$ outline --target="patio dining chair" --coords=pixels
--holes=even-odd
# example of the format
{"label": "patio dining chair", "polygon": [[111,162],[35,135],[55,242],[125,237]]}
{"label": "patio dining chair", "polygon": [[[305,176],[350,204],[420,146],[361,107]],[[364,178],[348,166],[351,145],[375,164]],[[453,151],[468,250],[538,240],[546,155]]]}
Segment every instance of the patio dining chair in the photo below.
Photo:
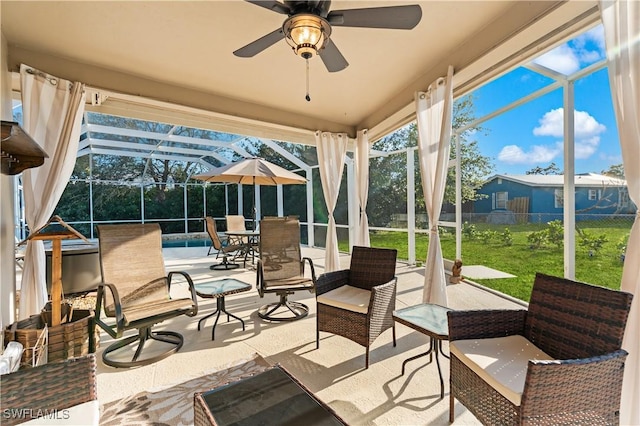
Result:
{"label": "patio dining chair", "polygon": [[[289,295],[301,290],[314,291],[316,282],[314,265],[310,258],[301,256],[299,219],[290,217],[280,217],[276,218],[264,218],[260,223],[259,259],[257,266],[257,281],[256,286],[261,297],[268,293],[274,293],[280,297],[278,302],[267,304],[258,309],[258,314],[261,318],[273,321],[291,321],[300,319],[308,315],[309,308],[303,303],[288,300]],[[305,273],[305,265],[309,266],[308,273]]]}
{"label": "patio dining chair", "polygon": [[237,268],[239,265],[228,260],[229,255],[233,255],[234,258],[239,255],[243,247],[241,244],[232,243],[228,238],[221,239],[217,231],[217,226],[215,221],[212,217],[208,216],[205,219],[207,232],[211,240],[212,245],[210,247],[207,255],[210,255],[212,250],[216,250],[216,259],[222,257],[222,262],[211,266],[210,269],[215,270],[225,270]]}
{"label": "patio dining chair", "polygon": [[[102,357],[105,364],[115,367],[130,367],[146,365],[163,359],[179,350],[183,344],[183,335],[173,331],[151,331],[154,325],[181,315],[196,316],[198,308],[195,288],[192,280],[186,272],[166,272],[162,252],[161,230],[159,224],[118,224],[118,225],[98,225],[100,266],[102,274],[102,283],[98,286],[95,322],[113,338],[117,340],[104,350]],[[171,298],[171,283],[176,276],[180,276],[187,281],[190,297]],[[145,345],[149,339],[164,342],[151,349],[152,355],[144,356]],[[122,339],[124,332],[133,329],[138,330],[137,334]],[[125,360],[135,345],[135,352],[129,361]],[[116,323],[106,323],[110,319]]]}
{"label": "patio dining chair", "polygon": [[316,348],[319,348],[320,330],[345,337],[361,345],[366,348],[365,367],[369,367],[369,354],[370,346],[381,333],[390,328],[393,330],[393,346],[396,346],[395,324],[392,315],[395,308],[397,278],[395,274],[397,253],[395,249],[374,248],[354,246],[351,257],[350,268],[326,273],[319,276],[316,288],[317,316]]}
{"label": "patio dining chair", "polygon": [[537,273],[527,310],[498,310],[448,311],[450,345],[450,422],[454,421],[454,402],[457,398],[467,408],[484,424],[516,425],[531,424],[618,424],[624,366],[627,352],[620,348],[633,296],[628,293]]}

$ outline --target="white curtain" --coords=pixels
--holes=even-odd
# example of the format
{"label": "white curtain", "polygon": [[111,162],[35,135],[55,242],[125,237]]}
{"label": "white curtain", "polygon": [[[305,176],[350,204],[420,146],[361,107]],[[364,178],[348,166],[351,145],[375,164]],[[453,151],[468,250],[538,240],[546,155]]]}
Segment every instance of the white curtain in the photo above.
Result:
{"label": "white curtain", "polygon": [[357,132],[357,137],[355,149],[355,156],[356,192],[359,200],[360,212],[355,241],[355,245],[369,247],[370,243],[368,220],[366,210],[368,199],[369,175],[369,155],[370,149],[368,137],[368,131],[365,129]]}
{"label": "white curtain", "polygon": [[430,85],[427,92],[417,92],[415,96],[418,134],[418,146],[420,166],[424,196],[429,222],[429,242],[425,270],[425,276],[423,296],[423,302],[447,306],[446,279],[437,223],[439,219],[446,183],[450,149],[452,109],[452,85],[453,67],[449,66],[447,78],[440,78]]}
{"label": "white curtain", "polygon": [[[601,1],[600,6],[604,28],[605,40],[607,49],[608,69],[613,102],[619,135],[626,179],[630,198],[636,206],[640,206],[640,169],[638,163],[640,156],[640,2],[635,1]],[[640,424],[640,264],[640,212],[631,229],[628,243],[621,284],[621,290],[634,294],[634,298],[623,341],[623,347],[629,354],[626,364],[621,403],[620,423],[625,425]]]}
{"label": "white curtain", "polygon": [[[84,85],[80,83],[73,83],[44,73],[23,64],[20,69],[23,118],[23,128],[41,147],[48,155],[43,165],[23,172],[23,181],[26,221],[30,230],[36,230],[45,225],[51,216],[73,171],[77,154],[85,101]],[[44,245],[42,241],[29,241],[26,247],[24,269],[22,275],[19,318],[23,319],[40,312],[48,299],[46,286]]]}
{"label": "white curtain", "polygon": [[345,161],[348,139],[347,134],[316,131],[315,136],[319,167],[323,191],[328,213],[328,225],[326,239],[325,264],[325,272],[330,272],[340,269],[338,245],[336,224],[333,213],[337,202]]}

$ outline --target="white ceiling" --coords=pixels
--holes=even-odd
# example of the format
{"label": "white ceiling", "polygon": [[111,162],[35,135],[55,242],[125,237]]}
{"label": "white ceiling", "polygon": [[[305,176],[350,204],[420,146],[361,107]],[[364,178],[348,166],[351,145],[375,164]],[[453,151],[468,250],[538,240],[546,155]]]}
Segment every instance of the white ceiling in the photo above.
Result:
{"label": "white ceiling", "polygon": [[305,61],[294,54],[284,40],[252,58],[235,58],[233,51],[281,26],[285,16],[243,1],[116,1],[1,1],[1,29],[9,48],[9,67],[15,72],[21,62],[63,78],[81,81],[111,96],[99,108],[112,113],[154,115],[164,104],[159,102],[143,105],[136,96],[183,106],[173,115],[187,121],[196,119],[219,130],[263,136],[310,142],[313,130],[346,131],[352,138],[358,129],[368,128],[374,138],[408,120],[415,90],[425,90],[430,82],[445,74],[449,63],[455,67],[457,91],[462,91],[503,71],[525,57],[562,40],[574,27],[583,27],[598,19],[595,1],[532,1],[510,0],[482,1],[333,1],[331,10],[418,3],[422,8],[423,18],[413,31],[335,27],[331,38],[350,64],[346,70],[329,74],[318,57],[310,61],[311,102],[305,101]]}

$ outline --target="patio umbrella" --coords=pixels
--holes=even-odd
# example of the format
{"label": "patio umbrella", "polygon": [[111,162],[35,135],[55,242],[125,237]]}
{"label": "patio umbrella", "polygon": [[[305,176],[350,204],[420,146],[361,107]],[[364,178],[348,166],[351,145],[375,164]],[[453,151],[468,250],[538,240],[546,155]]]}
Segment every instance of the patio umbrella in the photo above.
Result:
{"label": "patio umbrella", "polygon": [[[303,184],[307,182],[305,178],[261,158],[256,157],[252,157],[214,169],[206,173],[195,175],[192,178],[209,182],[244,184],[253,184],[255,192],[255,185]],[[253,210],[253,220],[256,221],[255,204]]]}

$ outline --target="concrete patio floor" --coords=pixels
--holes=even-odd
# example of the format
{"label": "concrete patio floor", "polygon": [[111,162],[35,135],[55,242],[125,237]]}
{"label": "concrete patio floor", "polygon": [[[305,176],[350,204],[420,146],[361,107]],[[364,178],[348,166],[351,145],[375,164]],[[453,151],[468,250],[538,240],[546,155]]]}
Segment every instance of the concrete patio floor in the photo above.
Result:
{"label": "concrete patio floor", "polygon": [[[441,399],[437,367],[425,357],[408,363],[405,374],[401,376],[401,365],[405,359],[425,351],[428,337],[397,323],[397,347],[392,346],[392,331],[386,331],[372,344],[369,370],[364,370],[365,352],[363,347],[342,337],[321,333],[320,349],[315,349],[315,296],[308,292],[299,292],[289,298],[309,305],[310,313],[306,318],[295,322],[273,323],[260,319],[256,312],[261,305],[276,301],[277,296],[272,294],[260,298],[255,288],[255,270],[250,268],[227,271],[213,271],[209,269],[216,256],[206,256],[207,248],[171,248],[164,251],[167,270],[181,270],[189,273],[196,283],[224,277],[232,277],[252,284],[252,290],[226,297],[226,309],[246,322],[245,332],[236,320],[227,323],[223,315],[216,328],[215,341],[211,341],[211,318],[201,332],[197,330],[198,319],[214,310],[217,302],[212,299],[199,299],[199,314],[194,318],[184,316],[160,324],[155,328],[179,331],[184,335],[185,343],[178,353],[152,365],[130,369],[116,369],[103,365],[101,358],[102,352],[111,342],[111,338],[103,331],[98,352],[98,396],[101,404],[143,391],[165,388],[237,363],[257,353],[272,364],[280,363],[351,425],[448,425],[449,394],[447,358],[440,357],[445,385],[445,398]],[[519,304],[466,282],[447,286],[449,304],[452,309],[523,308]],[[396,309],[421,303],[424,269],[397,263],[398,284]],[[317,274],[323,273],[324,249],[303,248],[303,255],[313,259]],[[479,424],[476,418],[457,402],[455,425]],[[171,287],[173,292],[187,292],[186,283]],[[341,265],[346,268],[350,262],[347,254],[341,254]],[[445,341],[444,352],[448,354],[448,346]]]}

